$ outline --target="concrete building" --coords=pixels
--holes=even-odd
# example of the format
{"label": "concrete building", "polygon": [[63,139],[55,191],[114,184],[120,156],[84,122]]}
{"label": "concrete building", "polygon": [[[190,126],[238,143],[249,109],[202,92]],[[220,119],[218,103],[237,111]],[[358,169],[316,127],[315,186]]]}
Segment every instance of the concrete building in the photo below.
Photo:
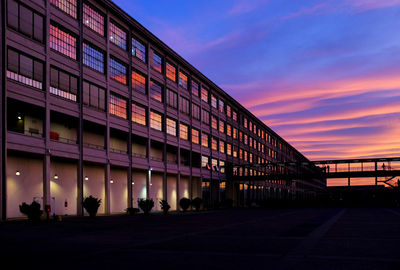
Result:
{"label": "concrete building", "polygon": [[[2,91],[1,104],[1,216],[3,220],[20,216],[18,205],[24,202],[38,201],[43,205],[50,205],[52,213],[60,215],[84,215],[81,200],[86,196],[92,195],[102,199],[100,213],[108,214],[124,212],[127,207],[137,207],[137,198],[154,198],[155,210],[159,209],[158,199],[166,199],[175,210],[181,197],[203,197],[208,204],[231,197],[238,206],[247,190],[258,193],[259,199],[274,195],[278,198],[286,191],[301,195],[304,189],[277,179],[251,185],[247,182],[235,183],[227,179],[226,170],[236,164],[307,160],[302,155],[231,97],[111,1],[43,0],[3,0],[1,4],[1,87]],[[279,171],[277,167],[244,170],[235,173],[245,176],[268,174],[270,170]],[[325,182],[305,183],[312,188],[323,188]]]}

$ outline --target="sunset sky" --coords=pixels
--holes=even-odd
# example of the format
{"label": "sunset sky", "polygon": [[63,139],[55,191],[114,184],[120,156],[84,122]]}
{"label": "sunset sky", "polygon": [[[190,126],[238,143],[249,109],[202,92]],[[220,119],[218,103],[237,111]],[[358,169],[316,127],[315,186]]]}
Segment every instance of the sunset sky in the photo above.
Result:
{"label": "sunset sky", "polygon": [[185,0],[151,0],[114,0],[117,4],[189,62],[252,112],[311,160],[393,156],[400,156],[400,0],[235,0]]}

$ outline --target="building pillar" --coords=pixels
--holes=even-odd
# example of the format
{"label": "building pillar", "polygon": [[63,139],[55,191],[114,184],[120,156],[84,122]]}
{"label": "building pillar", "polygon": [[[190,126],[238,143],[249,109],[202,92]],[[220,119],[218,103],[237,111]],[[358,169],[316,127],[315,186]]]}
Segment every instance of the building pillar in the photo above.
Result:
{"label": "building pillar", "polygon": [[108,159],[105,168],[105,207],[105,214],[108,214],[108,216],[111,212],[111,182],[111,174],[110,169],[111,171],[111,166],[109,161]]}
{"label": "building pillar", "polygon": [[51,204],[50,184],[50,155],[49,150],[47,150],[43,160],[43,204],[40,208],[44,211],[44,215],[46,215],[46,206],[50,206]]}
{"label": "building pillar", "polygon": [[177,200],[176,203],[177,209],[179,212],[180,208],[180,204],[179,203],[181,198],[180,195],[180,180],[181,174],[179,171],[177,175],[176,189],[177,197],[176,195]]}
{"label": "building pillar", "polygon": [[146,179],[146,199],[150,199],[151,195],[150,197],[150,188],[151,180],[152,168],[149,168],[148,171]]}
{"label": "building pillar", "polygon": [[5,42],[6,38],[5,35],[6,31],[5,14],[5,1],[1,1],[0,5],[0,15],[1,29],[0,63],[1,63],[0,68],[0,83],[2,91],[1,90],[0,109],[0,116],[1,120],[0,131],[0,137],[1,141],[0,150],[0,221],[6,220],[6,183],[7,151],[6,136],[7,132],[6,101],[6,92],[7,92],[5,72],[6,70],[6,57]]}

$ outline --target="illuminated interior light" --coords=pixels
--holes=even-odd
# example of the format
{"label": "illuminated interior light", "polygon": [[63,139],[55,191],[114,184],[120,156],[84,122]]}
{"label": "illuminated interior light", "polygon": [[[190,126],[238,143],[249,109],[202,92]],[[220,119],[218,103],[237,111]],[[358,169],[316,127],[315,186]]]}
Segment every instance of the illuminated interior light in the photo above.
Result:
{"label": "illuminated interior light", "polygon": [[132,182],[132,185],[134,185],[134,182]]}
{"label": "illuminated interior light", "polygon": [[86,175],[84,179],[86,181],[88,181],[89,179]]}
{"label": "illuminated interior light", "polygon": [[55,174],[54,177],[55,181],[56,180],[59,178],[57,174]]}
{"label": "illuminated interior light", "polygon": [[20,175],[20,171],[18,169],[16,172],[17,177],[18,176]]}
{"label": "illuminated interior light", "polygon": [[113,179],[111,179],[110,182],[112,185],[114,183]]}

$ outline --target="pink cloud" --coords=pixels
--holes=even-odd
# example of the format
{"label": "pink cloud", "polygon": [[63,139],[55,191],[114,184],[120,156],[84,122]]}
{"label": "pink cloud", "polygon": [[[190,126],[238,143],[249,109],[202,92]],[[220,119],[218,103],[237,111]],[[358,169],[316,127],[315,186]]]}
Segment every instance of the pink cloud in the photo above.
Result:
{"label": "pink cloud", "polygon": [[329,9],[329,5],[325,3],[321,3],[323,4],[318,4],[312,7],[309,7],[303,8],[295,12],[289,14],[283,17],[282,16],[282,20],[285,20],[294,18],[302,16],[321,14],[326,13],[331,10]]}
{"label": "pink cloud", "polygon": [[260,7],[268,2],[268,0],[255,0],[251,1],[245,0],[238,0],[232,7],[228,12],[229,15],[236,15],[245,14],[253,11]]}
{"label": "pink cloud", "polygon": [[400,0],[346,0],[346,4],[354,8],[359,12],[363,12],[375,9],[389,7],[400,5]]}

